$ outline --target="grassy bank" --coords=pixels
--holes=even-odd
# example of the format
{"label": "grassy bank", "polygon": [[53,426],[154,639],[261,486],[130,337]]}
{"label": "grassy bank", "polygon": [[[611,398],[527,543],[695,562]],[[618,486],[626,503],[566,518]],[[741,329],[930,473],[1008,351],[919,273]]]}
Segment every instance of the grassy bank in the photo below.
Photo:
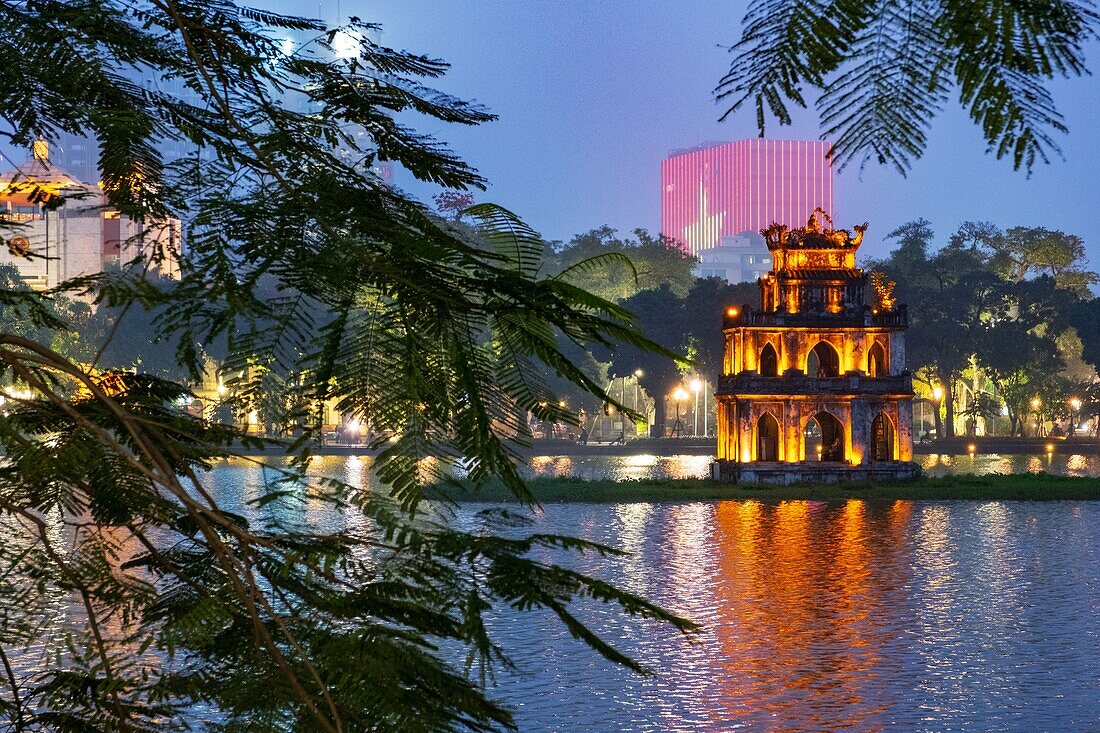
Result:
{"label": "grassy bank", "polygon": [[[620,481],[565,478],[534,479],[529,484],[534,495],[542,503],[576,502],[581,503],[678,502],[754,499],[768,501],[800,499],[809,500],[835,500],[854,499],[879,500],[1100,500],[1100,479],[1059,476],[1047,474],[1014,474],[1010,475],[958,476],[916,479],[912,481],[892,483],[863,483],[775,486],[744,486],[718,483],[705,479],[645,479]],[[501,486],[491,486],[457,498],[468,501],[512,501],[511,495]]]}

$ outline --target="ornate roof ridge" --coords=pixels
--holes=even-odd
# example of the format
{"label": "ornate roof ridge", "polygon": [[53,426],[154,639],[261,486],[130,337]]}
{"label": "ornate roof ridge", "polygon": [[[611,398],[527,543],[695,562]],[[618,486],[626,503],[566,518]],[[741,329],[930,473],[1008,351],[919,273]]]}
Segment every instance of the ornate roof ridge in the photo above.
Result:
{"label": "ornate roof ridge", "polygon": [[[773,222],[770,226],[760,230],[769,250],[789,248],[814,249],[857,249],[862,242],[864,234],[868,226],[867,222],[853,227],[854,235],[849,230],[833,228],[833,219],[819,206],[811,214],[805,227],[791,229],[786,225]],[[828,223],[825,227],[818,218],[818,213]]]}

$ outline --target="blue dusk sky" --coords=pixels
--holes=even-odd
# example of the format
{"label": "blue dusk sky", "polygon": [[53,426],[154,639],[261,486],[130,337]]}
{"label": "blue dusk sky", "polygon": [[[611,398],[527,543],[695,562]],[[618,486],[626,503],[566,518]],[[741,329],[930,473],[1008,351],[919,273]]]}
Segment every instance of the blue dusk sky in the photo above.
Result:
{"label": "blue dusk sky", "polygon": [[[351,15],[383,24],[383,44],[440,57],[453,64],[450,74],[436,85],[447,92],[478,101],[500,116],[499,121],[473,129],[436,123],[420,127],[446,141],[492,183],[487,193],[478,196],[512,208],[548,238],[559,239],[605,224],[626,232],[639,226],[657,231],[660,219],[659,162],[673,149],[757,135],[752,111],[742,111],[723,123],[711,92],[730,61],[726,48],[738,38],[745,2],[618,0],[591,2],[515,2],[503,0],[393,0],[374,2],[325,0],[320,13],[330,21]],[[1071,131],[1058,139],[1066,159],[1039,166],[1030,178],[1012,169],[1011,162],[987,155],[979,132],[956,104],[935,120],[927,152],[906,177],[882,167],[849,168],[835,177],[837,224],[845,227],[870,220],[865,255],[880,256],[890,249],[883,236],[901,223],[923,216],[932,222],[942,243],[965,220],[988,220],[1000,226],[1047,226],[1083,236],[1093,269],[1100,269],[1100,79],[1088,77],[1054,83],[1055,97]],[[778,139],[817,139],[821,134],[814,114],[805,112],[789,128],[770,127],[767,136]],[[398,184],[426,200],[438,190],[403,177]],[[304,6],[269,0],[275,8],[309,14]],[[1100,46],[1093,46],[1089,66],[1100,72]]]}

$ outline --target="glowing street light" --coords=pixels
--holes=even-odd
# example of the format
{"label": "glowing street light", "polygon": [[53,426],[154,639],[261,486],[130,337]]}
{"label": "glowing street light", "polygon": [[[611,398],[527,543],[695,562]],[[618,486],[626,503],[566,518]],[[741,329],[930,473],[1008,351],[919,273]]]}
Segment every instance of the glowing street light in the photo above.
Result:
{"label": "glowing street light", "polygon": [[693,437],[697,437],[698,433],[699,423],[698,419],[699,415],[699,397],[702,386],[702,382],[698,378],[694,378],[690,384],[691,389],[694,393],[695,399],[693,418]]}
{"label": "glowing street light", "polygon": [[1040,419],[1040,409],[1042,405],[1040,398],[1036,396],[1030,400],[1030,406],[1035,415],[1036,430],[1035,435],[1040,436],[1044,434],[1043,428],[1043,424]]}
{"label": "glowing street light", "polygon": [[676,406],[676,419],[672,433],[679,438],[682,434],[683,428],[681,418],[680,409],[681,403],[689,396],[682,386],[677,386],[672,395],[674,401]]}
{"label": "glowing street light", "polygon": [[1079,411],[1082,405],[1082,401],[1079,399],[1074,397],[1069,400],[1069,403],[1071,407],[1075,412]]}
{"label": "glowing street light", "polygon": [[944,392],[941,386],[937,384],[933,387],[932,391],[933,399],[938,403],[942,400]]}

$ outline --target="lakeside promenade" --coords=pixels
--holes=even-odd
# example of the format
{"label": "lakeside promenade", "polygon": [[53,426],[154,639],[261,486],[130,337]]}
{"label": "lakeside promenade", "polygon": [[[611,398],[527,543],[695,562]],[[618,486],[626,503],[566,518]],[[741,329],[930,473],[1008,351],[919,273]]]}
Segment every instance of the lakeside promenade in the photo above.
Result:
{"label": "lakeside promenade", "polygon": [[[966,455],[973,445],[975,454],[1011,454],[1032,455],[1061,454],[1100,455],[1100,438],[1087,436],[1067,438],[960,437],[916,444],[913,448],[915,454]],[[523,456],[556,456],[713,455],[715,451],[715,438],[683,438],[635,439],[622,444],[591,442],[584,445],[565,439],[537,439],[527,448],[522,450]],[[338,456],[373,455],[380,451],[369,448],[366,443],[349,443],[328,442],[313,448],[313,454]],[[241,447],[240,452],[247,455],[278,455],[286,452],[281,441],[273,441],[262,449]]]}

